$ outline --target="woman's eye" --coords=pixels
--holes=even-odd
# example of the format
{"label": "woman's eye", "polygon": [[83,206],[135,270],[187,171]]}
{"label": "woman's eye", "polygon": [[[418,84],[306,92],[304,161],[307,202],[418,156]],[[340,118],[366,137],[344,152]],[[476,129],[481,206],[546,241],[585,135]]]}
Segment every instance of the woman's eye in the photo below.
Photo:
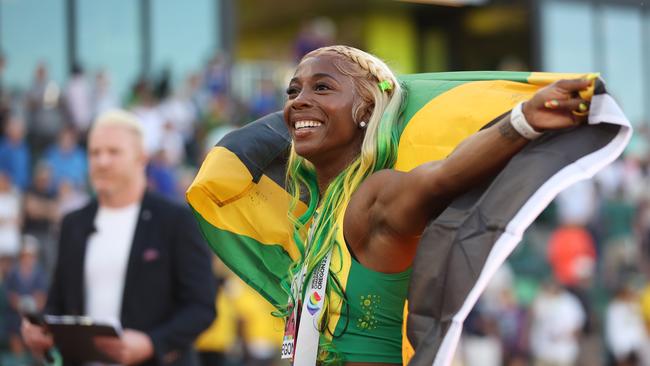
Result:
{"label": "woman's eye", "polygon": [[315,90],[320,91],[330,90],[331,89],[328,85],[324,84],[318,84],[315,86]]}
{"label": "woman's eye", "polygon": [[290,87],[286,89],[286,94],[290,97],[295,96],[299,93],[299,89],[295,87]]}

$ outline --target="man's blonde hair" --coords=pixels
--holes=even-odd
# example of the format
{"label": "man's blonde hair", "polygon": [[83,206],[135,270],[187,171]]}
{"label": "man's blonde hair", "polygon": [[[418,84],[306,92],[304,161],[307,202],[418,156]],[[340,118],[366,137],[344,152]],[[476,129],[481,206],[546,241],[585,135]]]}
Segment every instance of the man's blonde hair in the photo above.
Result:
{"label": "man's blonde hair", "polygon": [[109,126],[122,127],[134,133],[139,143],[144,147],[144,133],[141,122],[135,114],[121,109],[114,109],[105,112],[98,116],[92,126],[90,132],[99,127]]}

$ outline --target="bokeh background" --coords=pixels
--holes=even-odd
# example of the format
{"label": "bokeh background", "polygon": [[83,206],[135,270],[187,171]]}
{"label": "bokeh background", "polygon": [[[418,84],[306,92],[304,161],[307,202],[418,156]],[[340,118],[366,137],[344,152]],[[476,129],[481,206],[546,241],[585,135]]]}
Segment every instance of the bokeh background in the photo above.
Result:
{"label": "bokeh background", "polygon": [[[449,0],[445,1],[333,0],[0,0],[0,251],[0,365],[28,365],[34,362],[23,347],[16,327],[17,311],[41,309],[56,255],[58,225],[63,215],[83,205],[93,195],[86,178],[85,133],[96,114],[114,107],[128,108],[140,117],[146,132],[146,143],[151,159],[148,169],[149,187],[179,201],[206,153],[227,132],[282,107],[287,80],[300,57],[316,47],[340,43],[359,47],[384,58],[397,73],[485,70],[572,72],[600,72],[635,128],[634,138],[623,156],[594,179],[577,184],[559,196],[532,226],[468,319],[456,361],[457,365],[650,365],[648,333],[650,329],[650,188],[648,122],[650,118],[650,6],[643,0]],[[282,323],[270,315],[271,306],[235,278],[215,259],[215,275],[220,279],[219,316],[212,328],[197,341],[197,350],[217,354],[214,365],[277,365]],[[38,278],[26,285],[24,278]]]}

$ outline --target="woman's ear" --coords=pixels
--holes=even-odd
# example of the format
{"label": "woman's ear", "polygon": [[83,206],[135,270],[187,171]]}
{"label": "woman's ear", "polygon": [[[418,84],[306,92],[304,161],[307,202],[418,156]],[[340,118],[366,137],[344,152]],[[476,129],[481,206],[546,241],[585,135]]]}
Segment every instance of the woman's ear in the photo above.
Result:
{"label": "woman's ear", "polygon": [[357,121],[369,121],[373,111],[374,111],[374,104],[371,104],[361,109],[360,118],[357,119]]}

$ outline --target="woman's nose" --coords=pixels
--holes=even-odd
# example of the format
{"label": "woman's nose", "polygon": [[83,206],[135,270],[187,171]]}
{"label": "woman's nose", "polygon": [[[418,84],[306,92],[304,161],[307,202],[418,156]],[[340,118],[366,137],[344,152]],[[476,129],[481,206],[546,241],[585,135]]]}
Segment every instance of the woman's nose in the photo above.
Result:
{"label": "woman's nose", "polygon": [[311,96],[308,90],[302,89],[296,96],[293,101],[293,107],[296,108],[302,108],[309,107],[313,105],[312,103]]}

